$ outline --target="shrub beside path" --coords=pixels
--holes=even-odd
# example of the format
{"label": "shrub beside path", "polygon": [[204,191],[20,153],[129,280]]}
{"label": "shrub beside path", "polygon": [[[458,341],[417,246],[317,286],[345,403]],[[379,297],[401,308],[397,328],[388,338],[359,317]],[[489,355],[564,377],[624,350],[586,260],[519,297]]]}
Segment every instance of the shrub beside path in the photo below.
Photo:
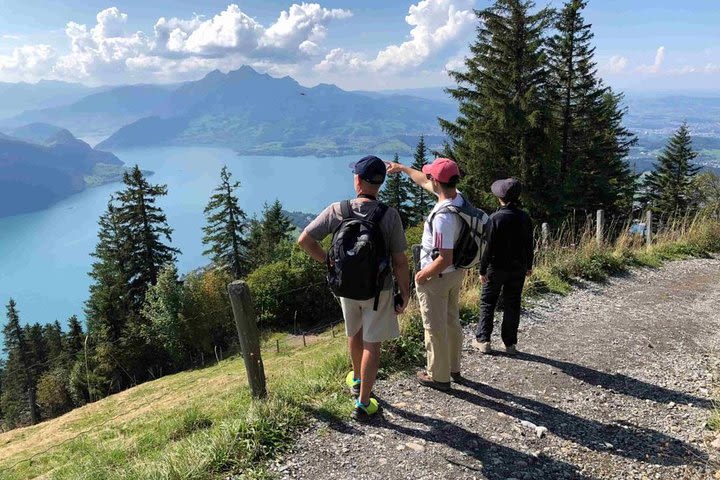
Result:
{"label": "shrub beside path", "polygon": [[499,353],[486,357],[470,350],[471,329],[467,329],[463,368],[466,381],[448,394],[419,387],[409,374],[379,382],[376,390],[384,412],[368,424],[316,420],[300,439],[292,452],[272,466],[280,478],[315,479],[674,479],[719,479],[716,450],[710,445],[717,435],[704,428],[713,408],[713,377],[720,365],[720,258],[675,261],[657,270],[643,269],[612,279],[602,285],[586,284],[567,297],[546,297],[535,301],[524,317],[518,346],[522,353],[513,358]]}

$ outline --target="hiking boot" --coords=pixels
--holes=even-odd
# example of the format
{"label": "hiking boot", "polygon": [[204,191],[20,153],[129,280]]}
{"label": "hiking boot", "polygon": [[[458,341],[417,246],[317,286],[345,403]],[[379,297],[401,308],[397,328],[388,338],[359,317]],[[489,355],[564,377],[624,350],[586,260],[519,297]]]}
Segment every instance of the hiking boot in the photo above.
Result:
{"label": "hiking boot", "polygon": [[505,346],[505,353],[508,355],[516,355],[518,352],[516,346],[517,345],[512,345],[508,346]]}
{"label": "hiking boot", "polygon": [[355,399],[355,408],[352,415],[352,418],[359,421],[368,420],[372,415],[376,414],[379,410],[379,404],[375,398],[370,398],[368,405],[361,403],[359,399]]}
{"label": "hiking boot", "polygon": [[459,372],[451,372],[451,378],[453,382],[460,384],[462,384],[464,380],[461,373]]}
{"label": "hiking boot", "polygon": [[347,375],[345,381],[346,384],[350,390],[351,393],[356,397],[360,395],[361,380],[354,377],[354,371],[351,370]]}
{"label": "hiking boot", "polygon": [[435,389],[441,391],[446,391],[450,390],[451,386],[451,382],[438,382],[433,380],[433,378],[423,371],[417,373],[416,377],[420,385]]}
{"label": "hiking boot", "polygon": [[476,339],[472,339],[472,346],[481,353],[484,354],[490,354],[492,351],[491,346],[491,342],[489,341],[482,342]]}

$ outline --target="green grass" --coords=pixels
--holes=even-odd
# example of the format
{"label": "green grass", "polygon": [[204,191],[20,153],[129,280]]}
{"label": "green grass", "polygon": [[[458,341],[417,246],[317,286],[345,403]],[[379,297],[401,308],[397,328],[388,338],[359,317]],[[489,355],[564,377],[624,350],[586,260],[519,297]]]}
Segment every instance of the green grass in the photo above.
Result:
{"label": "green grass", "polygon": [[273,348],[263,352],[270,395],[266,401],[252,402],[248,391],[242,358],[232,358],[212,367],[173,375],[137,387],[76,410],[62,417],[28,428],[16,430],[0,435],[0,469],[6,469],[21,460],[36,455],[30,462],[23,462],[6,471],[0,471],[0,478],[11,480],[43,476],[60,479],[220,479],[230,473],[242,474],[246,478],[266,478],[265,461],[288,449],[295,437],[297,429],[313,416],[348,417],[352,407],[350,397],[342,391],[342,379],[349,368],[343,339],[326,334],[308,347],[285,345],[280,355],[274,352],[275,336],[267,343]]}

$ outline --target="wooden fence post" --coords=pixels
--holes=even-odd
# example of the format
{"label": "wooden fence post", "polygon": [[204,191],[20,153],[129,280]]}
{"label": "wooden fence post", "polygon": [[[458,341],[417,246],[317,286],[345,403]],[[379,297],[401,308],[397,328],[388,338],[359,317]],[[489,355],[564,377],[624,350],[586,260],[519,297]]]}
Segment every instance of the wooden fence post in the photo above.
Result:
{"label": "wooden fence post", "polygon": [[605,219],[604,210],[597,210],[596,215],[596,241],[598,246],[602,246],[604,237],[604,227]]}
{"label": "wooden fence post", "polygon": [[249,288],[244,281],[234,281],[228,286],[228,290],[245,365],[252,396],[256,398],[262,398],[267,397],[265,373],[260,351],[260,343],[254,308],[251,297]]}
{"label": "wooden fence post", "polygon": [[646,243],[648,247],[652,244],[652,219],[653,215],[651,210],[649,210],[646,215],[646,228],[645,232],[646,236]]}
{"label": "wooden fence post", "polygon": [[542,223],[541,227],[542,247],[545,248],[548,246],[549,238],[549,227],[548,223]]}

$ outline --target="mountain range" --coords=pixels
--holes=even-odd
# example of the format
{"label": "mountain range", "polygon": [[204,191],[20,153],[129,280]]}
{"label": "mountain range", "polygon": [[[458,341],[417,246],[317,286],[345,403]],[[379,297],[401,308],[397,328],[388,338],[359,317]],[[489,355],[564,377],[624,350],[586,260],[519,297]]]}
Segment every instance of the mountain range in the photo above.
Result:
{"label": "mountain range", "polygon": [[56,107],[69,104],[79,100],[84,97],[107,89],[107,87],[90,87],[83,84],[49,80],[42,80],[36,83],[21,82],[17,83],[8,83],[0,82],[0,97],[2,101],[0,105],[0,118],[16,115],[26,110]]}
{"label": "mountain range", "polygon": [[123,163],[112,153],[97,150],[72,135],[68,130],[46,124],[31,124],[0,134],[0,217],[28,212],[44,208],[67,196],[81,191],[90,186],[120,179],[124,170]]}
{"label": "mountain range", "polygon": [[[243,153],[290,155],[335,155],[374,151],[380,153],[410,153],[420,133],[436,136],[439,144],[442,137],[436,117],[454,117],[457,108],[450,102],[399,94],[376,94],[345,91],[333,85],[322,84],[306,88],[290,77],[274,78],[245,66],[228,73],[213,71],[200,80],[176,85],[137,85],[113,88],[93,94],[67,105],[25,112],[1,123],[15,127],[33,122],[54,124],[71,130],[82,138],[108,137],[97,145],[104,150],[165,145],[208,145],[229,147]],[[414,140],[407,144],[408,136]]]}

